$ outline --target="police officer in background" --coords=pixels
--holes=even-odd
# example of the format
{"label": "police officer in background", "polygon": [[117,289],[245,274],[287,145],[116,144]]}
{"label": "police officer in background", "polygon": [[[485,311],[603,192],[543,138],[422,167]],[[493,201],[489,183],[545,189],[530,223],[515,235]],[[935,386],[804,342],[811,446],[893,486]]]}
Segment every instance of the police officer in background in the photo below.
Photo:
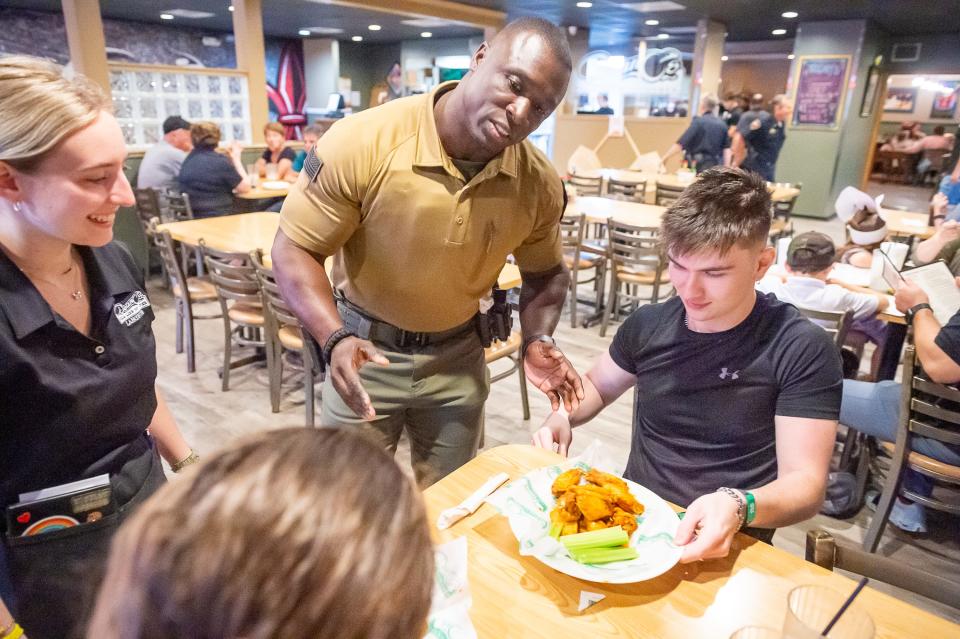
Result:
{"label": "police officer in background", "polygon": [[[563,264],[558,223],[564,208],[564,189],[552,164],[526,139],[563,101],[572,67],[565,35],[557,26],[539,18],[520,18],[476,50],[467,75],[461,81],[442,84],[428,94],[399,99],[338,121],[317,144],[283,206],[279,231],[272,250],[273,264],[282,293],[321,348],[327,372],[323,390],[322,424],[355,426],[394,452],[402,432],[406,430],[416,477],[424,486],[455,470],[475,455],[482,432],[484,404],[490,388],[481,339],[494,318],[495,333],[506,336],[509,309],[503,302],[479,316],[480,300],[490,292],[509,254],[516,258],[523,280],[519,306],[526,378],[550,397],[553,407],[576,407],[584,394],[580,378],[550,337],[558,322],[570,279]],[[323,266],[326,256],[335,256],[330,279]]]}
{"label": "police officer in background", "polygon": [[746,116],[742,117],[737,131],[743,136],[747,150],[747,155],[740,168],[758,173],[770,182],[774,181],[776,163],[781,149],[785,141],[785,124],[792,112],[792,102],[784,95],[778,94],[771,101],[772,114],[765,111],[746,122]]}
{"label": "police officer in background", "polygon": [[701,101],[701,115],[693,118],[689,127],[671,147],[663,157],[662,162],[683,150],[687,159],[698,173],[718,165],[729,166],[731,159],[730,141],[725,123],[715,114],[718,104],[718,98],[712,94],[706,94]]}

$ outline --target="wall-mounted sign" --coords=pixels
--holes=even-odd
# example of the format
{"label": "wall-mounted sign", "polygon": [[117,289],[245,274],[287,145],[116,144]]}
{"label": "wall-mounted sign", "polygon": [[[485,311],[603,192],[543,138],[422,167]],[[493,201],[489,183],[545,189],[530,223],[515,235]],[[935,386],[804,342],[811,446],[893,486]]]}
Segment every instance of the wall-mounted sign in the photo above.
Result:
{"label": "wall-mounted sign", "polygon": [[796,66],[797,73],[794,85],[796,93],[792,123],[792,127],[837,128],[842,111],[851,61],[850,55],[815,55],[811,56],[799,56]]}

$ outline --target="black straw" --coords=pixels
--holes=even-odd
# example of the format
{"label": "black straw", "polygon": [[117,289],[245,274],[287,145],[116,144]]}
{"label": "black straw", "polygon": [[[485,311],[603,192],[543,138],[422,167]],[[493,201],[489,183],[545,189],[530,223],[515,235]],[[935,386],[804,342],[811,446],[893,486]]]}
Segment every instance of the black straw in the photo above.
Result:
{"label": "black straw", "polygon": [[869,580],[867,577],[863,577],[854,590],[846,600],[828,624],[821,634],[822,636],[826,637],[840,618],[867,584]]}

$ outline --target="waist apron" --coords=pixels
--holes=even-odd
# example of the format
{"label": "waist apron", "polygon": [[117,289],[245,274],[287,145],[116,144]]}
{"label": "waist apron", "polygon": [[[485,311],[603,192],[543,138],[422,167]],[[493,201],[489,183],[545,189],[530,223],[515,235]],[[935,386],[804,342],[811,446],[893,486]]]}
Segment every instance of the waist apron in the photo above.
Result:
{"label": "waist apron", "polygon": [[[115,459],[133,455],[110,479],[113,497],[118,507],[116,511],[95,522],[29,537],[4,537],[3,549],[13,593],[12,610],[14,617],[31,639],[63,639],[82,638],[104,574],[111,541],[119,526],[143,502],[165,483],[164,473],[154,441],[145,434],[141,438],[111,453],[110,458]],[[99,473],[85,473],[93,476]]]}

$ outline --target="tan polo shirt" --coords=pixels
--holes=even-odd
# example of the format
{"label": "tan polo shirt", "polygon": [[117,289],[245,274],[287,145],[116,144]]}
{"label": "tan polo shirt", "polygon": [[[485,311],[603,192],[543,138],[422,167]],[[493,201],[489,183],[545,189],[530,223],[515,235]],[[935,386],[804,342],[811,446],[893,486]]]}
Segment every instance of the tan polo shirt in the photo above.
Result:
{"label": "tan polo shirt", "polygon": [[440,145],[433,110],[436,97],[457,83],[442,84],[429,94],[399,99],[348,117],[334,124],[314,148],[323,166],[313,181],[305,169],[285,200],[279,226],[290,239],[311,252],[335,256],[331,281],[350,301],[376,317],[410,331],[442,331],[461,324],[477,312],[479,300],[488,293],[510,253],[515,256],[522,272],[544,272],[562,261],[558,222],[562,212],[563,192],[560,178],[548,160],[528,141],[507,148],[468,183]]}

